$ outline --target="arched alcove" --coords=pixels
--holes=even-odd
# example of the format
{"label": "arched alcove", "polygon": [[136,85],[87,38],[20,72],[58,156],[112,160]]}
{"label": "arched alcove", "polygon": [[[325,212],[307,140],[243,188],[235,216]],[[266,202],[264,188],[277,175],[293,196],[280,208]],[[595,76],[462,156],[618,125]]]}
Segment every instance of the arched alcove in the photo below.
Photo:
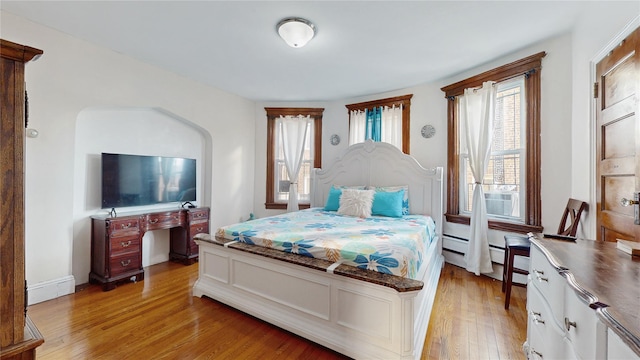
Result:
{"label": "arched alcove", "polygon": [[[159,108],[87,108],[78,114],[75,131],[73,220],[72,272],[77,284],[87,283],[91,260],[91,215],[110,211],[101,208],[101,152],[159,156],[183,157],[196,159],[197,174],[197,206],[210,206],[211,200],[212,139],[208,131],[188,120]],[[168,230],[157,230],[146,233],[143,239],[143,267],[168,260],[169,240]],[[179,207],[177,203],[152,206],[117,209],[119,214],[139,210]]]}

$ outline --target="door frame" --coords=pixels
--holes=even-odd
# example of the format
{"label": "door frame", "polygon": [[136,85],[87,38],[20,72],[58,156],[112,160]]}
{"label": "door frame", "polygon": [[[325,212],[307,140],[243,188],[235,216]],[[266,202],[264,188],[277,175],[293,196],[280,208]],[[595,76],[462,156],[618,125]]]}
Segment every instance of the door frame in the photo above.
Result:
{"label": "door frame", "polygon": [[[631,21],[604,47],[592,58],[589,64],[590,78],[589,84],[590,88],[589,94],[590,98],[589,130],[590,146],[590,161],[589,165],[590,179],[589,189],[591,198],[589,204],[596,205],[598,200],[596,193],[597,175],[596,162],[597,156],[596,152],[597,148],[596,143],[596,125],[597,105],[596,100],[593,96],[593,84],[597,82],[596,73],[596,65],[603,59],[627,37],[637,28],[640,27],[640,14]],[[592,239],[596,239],[597,215],[595,211],[591,211],[593,218],[590,222],[591,226],[587,230],[587,238]]]}

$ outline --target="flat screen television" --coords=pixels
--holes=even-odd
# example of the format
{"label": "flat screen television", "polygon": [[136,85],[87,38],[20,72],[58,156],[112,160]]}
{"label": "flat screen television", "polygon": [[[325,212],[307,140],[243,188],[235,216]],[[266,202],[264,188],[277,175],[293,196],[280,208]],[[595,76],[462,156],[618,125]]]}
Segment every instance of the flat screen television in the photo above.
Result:
{"label": "flat screen television", "polygon": [[102,169],[102,208],[109,208],[139,206],[177,202],[190,202],[196,200],[196,159],[171,157],[102,153],[101,157]]}

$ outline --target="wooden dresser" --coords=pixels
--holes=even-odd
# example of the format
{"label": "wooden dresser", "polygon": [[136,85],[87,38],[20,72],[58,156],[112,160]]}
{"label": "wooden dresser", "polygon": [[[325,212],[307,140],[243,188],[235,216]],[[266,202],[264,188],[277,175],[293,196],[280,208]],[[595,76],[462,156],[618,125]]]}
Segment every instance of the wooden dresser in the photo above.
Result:
{"label": "wooden dresser", "polygon": [[170,229],[170,259],[192,265],[198,259],[198,247],[193,239],[196,234],[209,232],[209,208],[205,207],[182,209],[148,212],[139,212],[113,217],[106,215],[92,216],[91,262],[90,283],[101,283],[105,291],[114,289],[117,282],[128,280],[136,281],[144,279],[144,271],[142,265],[142,238],[147,231],[163,229]]}
{"label": "wooden dresser", "polygon": [[525,348],[529,359],[543,358],[548,359],[640,359],[640,257],[633,257],[616,249],[616,244],[579,239],[575,242],[547,239],[537,236],[532,238],[530,272],[527,293],[528,327]]}

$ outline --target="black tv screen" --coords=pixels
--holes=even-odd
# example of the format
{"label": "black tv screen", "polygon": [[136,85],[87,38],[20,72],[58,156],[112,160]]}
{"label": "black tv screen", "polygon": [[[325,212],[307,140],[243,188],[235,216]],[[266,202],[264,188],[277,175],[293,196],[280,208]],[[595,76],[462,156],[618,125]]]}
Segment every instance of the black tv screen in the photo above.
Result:
{"label": "black tv screen", "polygon": [[196,201],[196,160],[185,158],[102,153],[102,208],[128,207],[176,202]]}

